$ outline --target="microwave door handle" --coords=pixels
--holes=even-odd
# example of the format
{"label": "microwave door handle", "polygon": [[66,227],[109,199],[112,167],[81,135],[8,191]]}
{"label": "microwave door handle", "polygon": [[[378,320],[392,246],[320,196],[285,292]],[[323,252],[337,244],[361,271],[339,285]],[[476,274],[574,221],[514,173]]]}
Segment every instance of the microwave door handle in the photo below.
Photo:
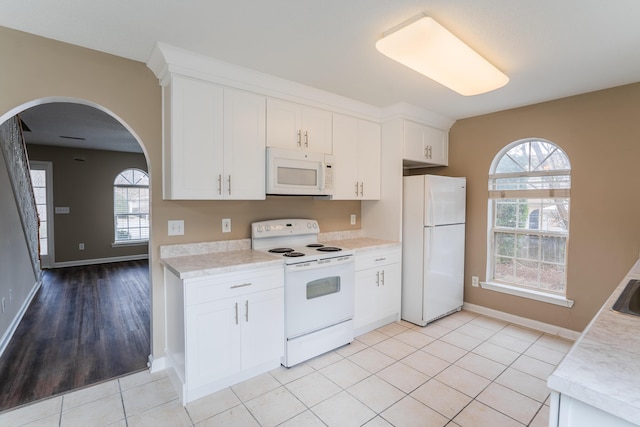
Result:
{"label": "microwave door handle", "polygon": [[320,186],[320,190],[324,190],[325,182],[325,176],[326,164],[327,163],[323,162],[321,164],[321,169],[319,174]]}

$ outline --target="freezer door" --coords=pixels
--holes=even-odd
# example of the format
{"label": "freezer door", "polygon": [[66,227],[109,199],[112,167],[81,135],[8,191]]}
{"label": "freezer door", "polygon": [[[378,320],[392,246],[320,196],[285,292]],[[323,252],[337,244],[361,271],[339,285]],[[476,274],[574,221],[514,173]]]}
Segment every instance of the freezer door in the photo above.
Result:
{"label": "freezer door", "polygon": [[425,226],[433,226],[465,223],[466,194],[466,178],[448,177],[433,175],[425,175],[424,218]]}
{"label": "freezer door", "polygon": [[424,227],[424,283],[423,306],[423,318],[425,322],[429,322],[461,307],[463,303],[465,224],[434,227]]}

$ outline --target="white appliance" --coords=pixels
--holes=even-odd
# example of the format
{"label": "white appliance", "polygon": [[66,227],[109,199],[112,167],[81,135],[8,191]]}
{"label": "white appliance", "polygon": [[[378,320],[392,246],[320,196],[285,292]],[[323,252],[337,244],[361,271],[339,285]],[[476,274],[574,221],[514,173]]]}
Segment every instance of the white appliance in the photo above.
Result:
{"label": "white appliance", "polygon": [[328,196],[333,194],[333,156],[321,153],[307,152],[307,151],[268,147],[266,153],[266,193],[273,195],[307,195]]}
{"label": "white appliance", "polygon": [[403,177],[402,288],[402,297],[401,318],[410,322],[421,326],[461,309],[463,301],[465,228],[466,178],[455,178],[432,175],[419,175]]}
{"label": "white appliance", "polygon": [[289,367],[353,341],[354,288],[355,276],[353,251],[318,243],[319,228],[317,221],[304,219],[282,219],[252,223],[252,249],[265,251],[285,259],[285,355],[282,361],[283,366]]}

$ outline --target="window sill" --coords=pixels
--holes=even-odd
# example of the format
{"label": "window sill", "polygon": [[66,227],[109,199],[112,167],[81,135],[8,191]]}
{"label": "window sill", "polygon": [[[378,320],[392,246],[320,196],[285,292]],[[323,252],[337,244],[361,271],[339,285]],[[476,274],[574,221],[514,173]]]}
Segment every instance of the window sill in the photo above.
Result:
{"label": "window sill", "polygon": [[570,308],[574,305],[574,301],[570,300],[563,296],[550,294],[538,291],[526,289],[508,285],[492,282],[483,282],[479,285],[484,289],[486,289],[521,297]]}
{"label": "window sill", "polygon": [[133,240],[129,241],[123,241],[115,242],[110,245],[113,247],[134,246],[146,246],[150,243],[149,242],[148,240]]}

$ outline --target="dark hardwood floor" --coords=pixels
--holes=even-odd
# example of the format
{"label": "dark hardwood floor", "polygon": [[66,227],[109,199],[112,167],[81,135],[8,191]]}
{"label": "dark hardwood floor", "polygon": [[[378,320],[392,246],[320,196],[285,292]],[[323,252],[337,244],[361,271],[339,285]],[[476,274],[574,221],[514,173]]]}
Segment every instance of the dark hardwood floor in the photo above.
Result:
{"label": "dark hardwood floor", "polygon": [[42,286],[29,306],[8,347],[0,359],[0,411],[26,404],[41,399],[145,369],[150,351],[150,294],[148,262],[144,260],[57,269],[45,271]]}

